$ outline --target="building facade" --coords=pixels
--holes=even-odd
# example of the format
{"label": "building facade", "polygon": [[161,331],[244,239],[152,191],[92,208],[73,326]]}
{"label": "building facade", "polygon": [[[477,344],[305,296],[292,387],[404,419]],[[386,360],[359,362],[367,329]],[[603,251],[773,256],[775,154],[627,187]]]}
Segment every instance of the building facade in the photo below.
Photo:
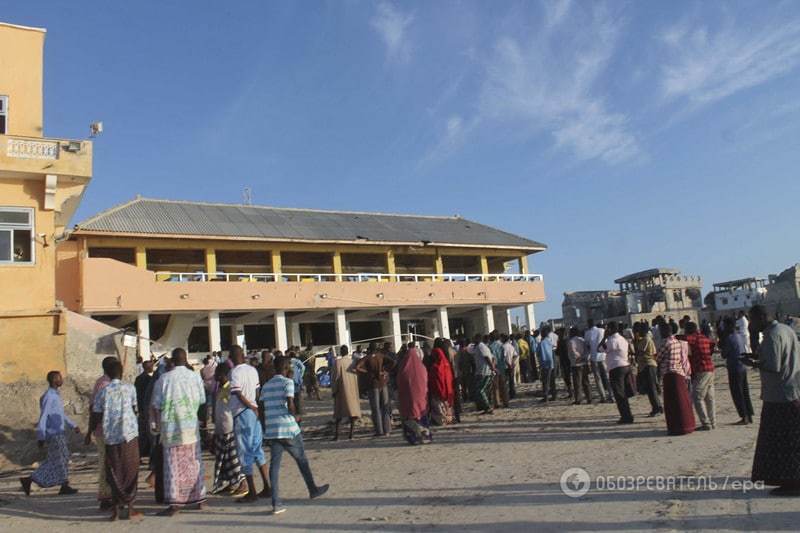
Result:
{"label": "building facade", "polygon": [[614,281],[620,288],[616,291],[586,291],[565,293],[562,305],[563,318],[566,326],[584,326],[589,318],[597,322],[619,321],[629,324],[642,320],[650,321],[658,315],[677,320],[687,315],[694,321],[699,320],[702,303],[702,279],[698,276],[683,275],[677,269],[663,268],[655,268],[628,275]]}
{"label": "building facade", "polygon": [[139,198],[79,223],[59,248],[59,297],[69,309],[119,327],[134,327],[139,336],[139,354],[147,356],[153,342],[160,348],[184,346],[194,353],[223,350],[232,344],[243,344],[252,349],[313,344],[317,346],[389,341],[396,347],[411,334],[434,338],[494,330],[510,331],[510,309],[524,306],[527,324],[535,324],[534,303],[544,301],[543,277],[529,272],[528,256],[546,249],[542,244],[458,217],[435,217],[272,208],[260,206],[180,202]]}
{"label": "building facade", "polygon": [[56,246],[92,175],[92,143],[85,140],[59,139],[45,136],[43,120],[43,52],[46,33],[43,29],[0,23],[0,286],[2,290],[0,301],[0,384],[30,378],[41,379],[48,370],[64,370],[64,352],[66,321],[63,309],[56,301]]}

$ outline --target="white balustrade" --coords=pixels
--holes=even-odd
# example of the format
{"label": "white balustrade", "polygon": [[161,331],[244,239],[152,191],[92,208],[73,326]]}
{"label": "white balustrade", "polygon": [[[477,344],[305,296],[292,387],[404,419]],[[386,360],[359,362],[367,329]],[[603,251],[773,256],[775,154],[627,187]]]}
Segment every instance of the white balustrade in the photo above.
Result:
{"label": "white balustrade", "polygon": [[507,281],[526,282],[542,282],[544,277],[540,274],[515,274],[511,273],[493,274],[468,274],[464,273],[420,274],[355,273],[336,274],[332,273],[239,273],[217,272],[210,273],[202,272],[166,272],[160,271],[155,273],[155,281],[166,282],[214,282],[218,281],[231,282],[314,282],[318,283],[339,281],[356,283],[389,281],[394,282],[503,282]]}

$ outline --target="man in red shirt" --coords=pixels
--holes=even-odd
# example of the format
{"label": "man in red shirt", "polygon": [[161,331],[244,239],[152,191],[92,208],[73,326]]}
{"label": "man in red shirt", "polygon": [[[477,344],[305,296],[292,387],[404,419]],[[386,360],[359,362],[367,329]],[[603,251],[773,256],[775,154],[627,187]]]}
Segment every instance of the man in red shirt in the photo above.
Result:
{"label": "man in red shirt", "polygon": [[701,423],[699,430],[710,430],[716,428],[714,388],[714,373],[713,352],[715,343],[699,331],[696,323],[692,322],[685,323],[686,341],[689,345],[690,351],[689,355],[694,406]]}

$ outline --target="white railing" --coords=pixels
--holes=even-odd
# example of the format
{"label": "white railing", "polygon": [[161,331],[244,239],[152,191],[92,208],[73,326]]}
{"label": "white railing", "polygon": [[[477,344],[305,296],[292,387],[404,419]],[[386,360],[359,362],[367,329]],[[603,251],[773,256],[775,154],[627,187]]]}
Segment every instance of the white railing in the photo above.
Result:
{"label": "white railing", "polygon": [[323,274],[311,273],[238,273],[216,272],[212,273],[200,272],[155,272],[155,281],[172,282],[213,282],[217,281],[232,282],[343,282],[475,282],[502,281],[541,282],[544,277],[540,274],[464,274],[454,273],[432,274],[344,273],[340,274],[328,273]]}

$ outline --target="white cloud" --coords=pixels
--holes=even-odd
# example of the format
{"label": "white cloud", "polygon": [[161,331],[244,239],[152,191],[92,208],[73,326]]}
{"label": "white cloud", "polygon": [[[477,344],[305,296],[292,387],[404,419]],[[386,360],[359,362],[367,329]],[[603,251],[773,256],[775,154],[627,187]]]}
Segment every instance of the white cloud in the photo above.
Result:
{"label": "white cloud", "polygon": [[661,35],[661,40],[667,49],[668,57],[661,70],[661,90],[666,100],[685,99],[695,108],[720,100],[737,92],[762,84],[787,73],[800,66],[800,19],[774,20],[759,24],[751,20],[738,24],[727,20],[714,30],[704,25],[684,21],[669,28]]}
{"label": "white cloud", "polygon": [[478,118],[467,121],[457,113],[449,116],[442,126],[438,141],[419,162],[420,167],[439,161],[449,156],[463,146],[472,130],[478,125]]}
{"label": "white cloud", "polygon": [[401,12],[395,6],[388,2],[381,2],[377,5],[376,12],[370,21],[370,25],[379,35],[386,46],[387,57],[391,60],[403,61],[404,62],[410,60],[411,46],[408,40],[407,30],[414,19],[414,15]]}
{"label": "white cloud", "polygon": [[[508,36],[500,40],[489,63],[480,103],[481,114],[494,120],[520,122],[533,131],[550,133],[558,147],[569,150],[580,159],[598,159],[614,164],[640,156],[640,148],[631,130],[627,116],[621,113],[609,111],[603,95],[598,93],[598,80],[605,72],[614,50],[622,24],[608,15],[601,5],[588,12],[569,10],[569,4],[546,17],[547,24],[537,32],[533,41],[522,43]],[[568,17],[572,19],[565,29]]]}

